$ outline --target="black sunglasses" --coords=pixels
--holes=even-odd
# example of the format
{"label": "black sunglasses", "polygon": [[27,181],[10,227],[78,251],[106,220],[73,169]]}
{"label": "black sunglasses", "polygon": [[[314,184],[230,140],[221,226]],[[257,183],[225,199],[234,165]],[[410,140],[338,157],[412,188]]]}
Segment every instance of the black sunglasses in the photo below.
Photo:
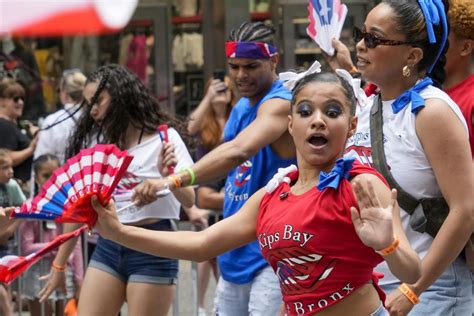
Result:
{"label": "black sunglasses", "polygon": [[18,103],[21,99],[24,103],[25,100],[25,97],[23,96],[15,96],[11,97],[12,100],[16,103]]}
{"label": "black sunglasses", "polygon": [[353,32],[353,40],[357,43],[363,39],[366,47],[371,49],[376,47],[379,45],[393,46],[404,45],[416,46],[417,44],[416,42],[392,40],[384,39],[379,38],[373,34],[365,31],[357,27],[354,27]]}

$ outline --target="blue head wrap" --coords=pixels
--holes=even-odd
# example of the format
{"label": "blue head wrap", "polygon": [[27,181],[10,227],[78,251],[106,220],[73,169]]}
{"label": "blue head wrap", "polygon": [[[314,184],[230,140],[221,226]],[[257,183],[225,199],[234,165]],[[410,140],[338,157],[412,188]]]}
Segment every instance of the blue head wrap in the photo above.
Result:
{"label": "blue head wrap", "polygon": [[428,73],[432,73],[431,72],[434,66],[438,60],[442,52],[447,40],[448,36],[448,27],[444,4],[442,0],[417,0],[420,6],[425,19],[425,22],[428,35],[429,43],[432,44],[437,43],[433,25],[442,25],[442,36],[440,45],[439,50],[435,59],[428,69]]}

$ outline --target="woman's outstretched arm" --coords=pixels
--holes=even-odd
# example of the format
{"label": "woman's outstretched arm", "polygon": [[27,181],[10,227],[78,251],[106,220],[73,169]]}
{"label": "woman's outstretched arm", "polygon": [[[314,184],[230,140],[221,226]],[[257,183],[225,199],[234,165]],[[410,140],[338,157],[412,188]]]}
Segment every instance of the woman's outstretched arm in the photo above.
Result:
{"label": "woman's outstretched arm", "polygon": [[244,245],[256,239],[256,224],[260,202],[265,193],[263,189],[254,194],[236,214],[219,222],[205,230],[197,232],[185,231],[171,232],[151,231],[139,227],[123,225],[118,221],[114,203],[110,202],[105,208],[94,198],[93,205],[98,214],[97,228],[103,237],[135,250],[158,256],[202,262],[213,258],[222,253]]}

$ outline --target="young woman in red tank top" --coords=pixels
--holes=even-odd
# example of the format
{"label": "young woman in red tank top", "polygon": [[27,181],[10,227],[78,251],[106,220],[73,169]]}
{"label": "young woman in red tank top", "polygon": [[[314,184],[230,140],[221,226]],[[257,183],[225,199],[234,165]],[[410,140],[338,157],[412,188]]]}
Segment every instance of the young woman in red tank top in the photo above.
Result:
{"label": "young woman in red tank top", "polygon": [[280,171],[267,186],[252,196],[241,210],[234,215],[201,232],[157,232],[120,224],[116,217],[114,203],[110,202],[106,207],[94,203],[99,216],[98,227],[102,236],[128,247],[159,256],[199,261],[204,261],[226,251],[242,246],[251,241],[258,240],[263,254],[279,277],[286,313],[290,315],[388,315],[382,304],[385,295],[377,288],[377,277],[373,275],[373,268],[382,261],[386,260],[392,272],[404,282],[412,282],[420,276],[420,260],[411,248],[401,226],[395,191],[390,192],[383,178],[374,170],[342,157],[346,141],[354,132],[357,124],[355,113],[355,97],[350,83],[333,73],[307,75],[297,83],[293,91],[292,110],[289,116],[289,129],[297,149],[298,172],[294,166]]}

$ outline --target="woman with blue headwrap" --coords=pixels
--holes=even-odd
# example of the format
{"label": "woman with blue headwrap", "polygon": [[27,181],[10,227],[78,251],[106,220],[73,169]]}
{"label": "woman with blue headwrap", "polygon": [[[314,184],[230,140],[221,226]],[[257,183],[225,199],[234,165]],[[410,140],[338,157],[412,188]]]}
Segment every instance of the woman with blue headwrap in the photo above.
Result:
{"label": "woman with blue headwrap", "polygon": [[[386,274],[380,283],[388,295],[386,305],[392,315],[471,315],[472,285],[469,269],[461,253],[473,230],[474,216],[474,201],[471,196],[474,191],[474,179],[466,123],[457,105],[439,87],[445,79],[444,66],[447,47],[448,28],[446,14],[448,5],[441,0],[385,0],[370,11],[362,29],[354,28],[354,38],[357,43],[357,69],[364,78],[378,86],[379,94],[370,96],[367,103],[360,106],[357,113],[359,119],[356,133],[347,143],[346,156],[355,157],[363,162],[372,164],[388,178],[391,185],[397,187],[403,225],[412,246],[422,259],[422,277],[414,284],[403,284],[392,275],[383,263],[378,267],[378,271]],[[346,48],[338,41],[333,42],[338,53],[331,61],[348,69],[355,68],[345,56]]]}

